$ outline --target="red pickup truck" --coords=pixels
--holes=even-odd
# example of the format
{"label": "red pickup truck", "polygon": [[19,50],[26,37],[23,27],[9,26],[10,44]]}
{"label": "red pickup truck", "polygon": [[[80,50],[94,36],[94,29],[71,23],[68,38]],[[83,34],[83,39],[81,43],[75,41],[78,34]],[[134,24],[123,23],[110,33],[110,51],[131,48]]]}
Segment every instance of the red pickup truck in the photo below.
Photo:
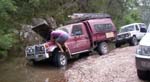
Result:
{"label": "red pickup truck", "polygon": [[[40,44],[32,46],[28,46],[25,51],[26,53],[26,58],[29,60],[33,61],[34,63],[45,59],[52,59],[52,61],[55,65],[59,67],[67,65],[67,59],[72,58],[76,55],[80,54],[81,53],[94,51],[95,50],[101,55],[108,53],[109,51],[107,43],[110,41],[114,40],[116,37],[116,30],[115,26],[110,17],[106,16],[108,17],[99,17],[75,21],[70,23],[67,25],[60,27],[57,29],[55,30],[62,30],[66,32],[70,35],[69,40],[64,44],[66,44],[68,48],[68,53],[61,53],[59,49],[55,44],[54,42],[48,41],[42,44]],[[45,39],[47,38],[47,35],[50,35],[48,31],[48,29],[49,27],[44,24],[43,25],[39,25],[32,28],[34,31],[38,33]]]}

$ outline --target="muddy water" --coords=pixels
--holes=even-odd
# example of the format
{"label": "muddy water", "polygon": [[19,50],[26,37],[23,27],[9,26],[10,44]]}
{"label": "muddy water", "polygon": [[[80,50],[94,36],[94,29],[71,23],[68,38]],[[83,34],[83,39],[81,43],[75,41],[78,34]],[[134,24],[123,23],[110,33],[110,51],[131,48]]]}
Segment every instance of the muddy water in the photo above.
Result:
{"label": "muddy water", "polygon": [[[64,77],[64,73],[77,62],[81,62],[87,60],[89,56],[86,55],[88,54],[85,54],[80,57],[81,58],[71,60],[69,61],[69,65],[66,66],[68,67],[58,68],[55,67],[47,61],[42,62],[41,61],[38,65],[34,66],[30,64],[27,64],[27,62],[24,57],[14,57],[10,59],[8,59],[8,60],[4,62],[0,62],[0,82],[66,82]],[[100,55],[95,55],[91,57],[95,57],[95,58],[99,56]]]}
{"label": "muddy water", "polygon": [[26,64],[26,60],[24,58],[20,58],[20,57],[18,58],[14,58],[6,62],[0,63],[0,82],[65,82],[64,76],[64,72],[65,72],[67,68],[57,68],[51,65],[47,62],[43,62],[35,66],[29,65],[31,64]]}
{"label": "muddy water", "polygon": [[[0,82],[66,82],[64,76],[65,72],[75,64],[73,63],[80,62],[87,60],[87,57],[90,57],[86,55],[88,54],[83,54],[80,58],[71,60],[69,60],[69,65],[68,63],[67,67],[59,68],[56,67],[51,64],[47,61],[41,62],[37,65],[35,66],[31,64],[28,64],[26,60],[25,61],[24,57],[18,57],[12,58],[7,61],[2,63],[1,61],[0,64]],[[100,55],[95,55],[91,57],[96,57]]]}
{"label": "muddy water", "polygon": [[[47,61],[41,62],[40,61],[38,65],[36,65],[28,64],[24,57],[16,57],[9,59],[8,60],[8,61],[2,63],[1,61],[0,64],[0,82],[66,82],[64,76],[65,72],[75,64],[73,63],[80,62],[81,62],[88,59],[86,58],[89,57],[87,54],[83,54],[82,56],[77,59],[75,59],[69,60],[69,65],[68,63],[67,67],[59,68],[56,67],[51,64]],[[91,57],[96,57],[100,55],[95,55]]]}

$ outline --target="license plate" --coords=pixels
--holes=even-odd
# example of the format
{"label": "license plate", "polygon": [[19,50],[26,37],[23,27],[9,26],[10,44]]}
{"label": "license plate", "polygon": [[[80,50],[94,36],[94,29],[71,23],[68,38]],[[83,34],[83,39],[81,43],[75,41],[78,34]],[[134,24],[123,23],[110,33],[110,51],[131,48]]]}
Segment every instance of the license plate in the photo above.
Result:
{"label": "license plate", "polygon": [[150,62],[142,61],[141,64],[141,66],[146,68],[150,68]]}
{"label": "license plate", "polygon": [[109,32],[107,33],[106,34],[106,38],[109,38],[114,37],[114,33],[113,32]]}

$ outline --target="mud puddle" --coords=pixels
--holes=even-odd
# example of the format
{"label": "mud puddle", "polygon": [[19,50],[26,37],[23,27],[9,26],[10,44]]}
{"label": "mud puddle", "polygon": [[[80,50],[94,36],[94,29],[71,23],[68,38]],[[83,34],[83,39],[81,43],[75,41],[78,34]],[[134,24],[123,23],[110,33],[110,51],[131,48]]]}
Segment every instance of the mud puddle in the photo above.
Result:
{"label": "mud puddle", "polygon": [[[16,57],[12,58],[7,61],[2,63],[1,61],[0,64],[0,82],[66,82],[65,79],[64,75],[67,70],[73,66],[75,62],[81,62],[88,59],[86,58],[90,55],[84,54],[82,55],[78,58],[70,60],[69,61],[68,65],[66,67],[58,68],[54,66],[50,63],[48,61],[38,62],[40,63],[36,65],[28,64],[24,57]],[[98,56],[96,55],[94,56],[92,57],[94,57]]]}
{"label": "mud puddle", "polygon": [[57,68],[51,65],[50,66],[48,62],[46,63],[43,62],[35,66],[27,64],[26,62],[28,62],[23,58],[15,58],[11,60],[3,63],[0,63],[0,82],[65,82],[64,75],[64,73],[67,68]]}
{"label": "mud puddle", "polygon": [[[48,62],[47,61],[41,62],[37,65],[36,66],[28,64],[27,63],[27,59],[26,61],[24,57],[14,57],[2,63],[1,61],[0,63],[0,82],[66,82],[65,77],[64,75],[66,71],[76,64],[76,62],[82,62],[89,59],[90,58],[96,58],[100,56],[98,55],[92,55],[97,53],[92,53],[88,55],[87,53],[83,53],[85,54],[81,54],[79,58],[69,60],[69,62],[67,66],[62,68],[58,68],[54,66]],[[114,48],[113,46],[111,49],[111,51],[113,47]]]}

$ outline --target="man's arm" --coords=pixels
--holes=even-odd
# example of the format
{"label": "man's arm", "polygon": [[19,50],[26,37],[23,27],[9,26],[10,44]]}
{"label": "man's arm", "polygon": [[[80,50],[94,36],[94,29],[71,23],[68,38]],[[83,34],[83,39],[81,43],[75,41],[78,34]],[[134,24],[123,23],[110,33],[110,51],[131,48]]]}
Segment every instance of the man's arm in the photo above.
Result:
{"label": "man's arm", "polygon": [[56,45],[60,48],[61,52],[65,52],[64,51],[62,47],[61,44],[60,44],[56,41],[55,40]]}

